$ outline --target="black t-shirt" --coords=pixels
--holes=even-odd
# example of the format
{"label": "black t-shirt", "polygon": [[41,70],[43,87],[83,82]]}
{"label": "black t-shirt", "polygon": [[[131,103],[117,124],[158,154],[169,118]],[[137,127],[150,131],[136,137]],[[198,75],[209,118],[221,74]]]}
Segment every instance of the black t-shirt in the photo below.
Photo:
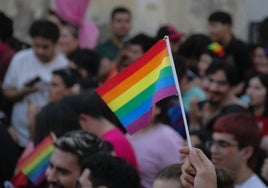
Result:
{"label": "black t-shirt", "polygon": [[242,41],[233,37],[229,43],[225,48],[226,56],[226,60],[236,66],[238,73],[240,82],[241,81],[243,81],[250,71],[252,66],[252,63],[250,53],[250,49],[248,45]]}
{"label": "black t-shirt", "polygon": [[[216,121],[221,117],[228,114],[235,113],[250,113],[247,109],[239,105],[235,104],[230,104],[232,105],[229,105],[220,110],[220,112],[212,118],[210,119],[206,125],[202,125],[204,130],[208,131],[207,132],[207,136],[208,134],[211,139],[211,137],[213,131],[213,127]],[[204,105],[207,101],[203,101],[199,103],[199,108],[202,109]]]}

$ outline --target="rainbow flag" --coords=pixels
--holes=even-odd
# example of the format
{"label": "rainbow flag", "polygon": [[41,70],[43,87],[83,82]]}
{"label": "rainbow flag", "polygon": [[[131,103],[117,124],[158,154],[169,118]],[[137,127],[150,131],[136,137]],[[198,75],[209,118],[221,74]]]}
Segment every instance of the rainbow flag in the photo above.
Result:
{"label": "rainbow flag", "polygon": [[45,172],[49,164],[49,160],[51,156],[54,149],[54,138],[52,134],[50,134],[38,145],[37,145],[31,153],[27,156],[25,160],[18,164],[19,169],[31,180],[33,184],[38,185],[45,179]]}
{"label": "rainbow flag", "polygon": [[152,106],[160,100],[169,96],[178,94],[175,84],[171,63],[166,42],[165,40],[160,40],[148,51],[139,59],[114,77],[113,77],[102,85],[96,90],[99,95],[102,99],[115,114],[127,131],[132,134],[150,123]]}

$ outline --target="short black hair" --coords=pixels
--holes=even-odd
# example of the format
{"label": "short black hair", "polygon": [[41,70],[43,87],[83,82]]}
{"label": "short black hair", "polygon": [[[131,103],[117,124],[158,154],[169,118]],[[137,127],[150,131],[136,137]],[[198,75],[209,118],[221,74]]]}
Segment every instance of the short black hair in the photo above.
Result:
{"label": "short black hair", "polygon": [[104,117],[104,110],[106,107],[105,103],[104,103],[95,91],[92,90],[88,91],[88,92],[77,95],[68,96],[63,99],[62,102],[66,104],[72,108],[75,113],[79,116],[81,114],[86,114],[94,118],[98,119]]}
{"label": "short black hair", "polygon": [[179,54],[185,57],[186,58],[193,58],[198,59],[203,51],[203,50],[207,48],[208,45],[212,42],[210,38],[207,35],[203,34],[199,33],[201,34],[193,34],[188,37],[181,45],[179,49]]}
{"label": "short black hair", "polygon": [[125,7],[121,6],[114,8],[112,12],[111,13],[111,18],[110,16],[111,20],[115,17],[115,15],[118,13],[125,13],[130,15],[131,17],[131,13],[129,9]]}
{"label": "short black hair", "polygon": [[39,143],[48,135],[52,132],[55,133],[55,134],[57,138],[61,137],[65,133],[69,131],[81,129],[78,118],[72,110],[66,105],[64,105],[60,103],[49,103],[41,109],[41,111],[36,115],[35,120],[35,126],[33,139],[35,146]]}
{"label": "short black hair", "polygon": [[81,114],[85,114],[94,118],[97,119],[105,118],[111,122],[124,132],[125,132],[124,128],[114,114],[110,109],[100,97],[95,90],[91,90],[84,93],[77,95],[68,96],[63,99],[62,102],[71,107],[75,113],[79,116]]}
{"label": "short black hair", "polygon": [[237,71],[236,67],[231,64],[228,62],[220,60],[213,60],[212,62],[207,69],[205,73],[206,76],[213,74],[214,74],[218,71],[222,70],[225,73],[227,81],[230,86],[236,86],[239,82],[238,74]]}
{"label": "short black hair", "polygon": [[13,21],[9,18],[2,12],[0,12],[0,38],[2,41],[6,41],[12,37],[13,33]]}
{"label": "short black hair", "polygon": [[89,169],[91,173],[89,178],[92,183],[92,187],[105,186],[108,188],[139,188],[140,186],[140,179],[138,174],[134,168],[123,159],[121,158],[101,153],[100,153],[89,156],[85,160],[85,162],[83,166],[83,169],[87,168]]}
{"label": "short black hair", "polygon": [[208,19],[210,23],[211,22],[219,22],[223,24],[232,25],[232,18],[230,14],[226,12],[222,11],[217,11],[215,12],[214,12],[210,15]]}
{"label": "short black hair", "polygon": [[61,69],[55,70],[51,73],[54,75],[55,75],[59,76],[63,81],[66,88],[70,88],[75,84],[77,83],[79,78],[80,78],[79,74],[76,70],[68,68],[63,68],[65,69]]}
{"label": "short black hair", "polygon": [[153,38],[143,33],[139,33],[141,34],[138,34],[132,38],[128,41],[127,42],[128,44],[139,45],[142,49],[144,53],[147,51],[155,44],[156,40]]}
{"label": "short black hair", "polygon": [[53,23],[47,20],[39,19],[41,20],[38,20],[34,21],[30,27],[29,33],[31,37],[31,38],[40,37],[51,40],[54,43],[56,43],[59,38],[60,35],[58,27]]}
{"label": "short black hair", "polygon": [[268,47],[268,17],[265,18],[259,23],[258,28],[259,38],[259,42],[266,47]]}
{"label": "short black hair", "polygon": [[[104,153],[108,155],[112,153],[111,152],[112,147],[110,143],[106,141],[102,140],[92,133],[89,132],[84,130],[75,130],[67,132],[64,135],[59,138],[54,142],[54,146],[59,149],[63,151],[72,153],[78,157],[78,161],[81,168],[84,163],[84,159],[85,161],[86,157],[97,153]],[[107,148],[107,144],[109,145]]]}
{"label": "short black hair", "polygon": [[74,62],[76,65],[84,69],[86,69],[90,76],[97,76],[99,71],[100,65],[100,60],[101,60],[100,56],[95,50],[87,49],[77,49],[68,55],[67,58]]}
{"label": "short black hair", "polygon": [[175,67],[178,80],[180,81],[183,77],[184,76],[187,74],[186,59],[182,56],[178,56],[180,55],[173,54],[173,58]]}

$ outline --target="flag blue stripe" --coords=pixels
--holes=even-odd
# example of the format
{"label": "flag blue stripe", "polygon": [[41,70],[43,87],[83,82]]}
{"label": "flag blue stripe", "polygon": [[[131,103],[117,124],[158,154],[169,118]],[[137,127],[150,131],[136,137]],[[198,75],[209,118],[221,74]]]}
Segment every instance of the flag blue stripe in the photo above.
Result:
{"label": "flag blue stripe", "polygon": [[[131,124],[150,110],[152,106],[153,96],[151,97],[139,105],[138,106],[123,117],[120,120],[124,127],[126,127],[130,124]],[[158,80],[156,87],[157,87],[155,92],[152,94],[154,94],[167,87],[173,86],[174,84],[173,76],[171,74],[171,76],[163,78],[164,79]]]}

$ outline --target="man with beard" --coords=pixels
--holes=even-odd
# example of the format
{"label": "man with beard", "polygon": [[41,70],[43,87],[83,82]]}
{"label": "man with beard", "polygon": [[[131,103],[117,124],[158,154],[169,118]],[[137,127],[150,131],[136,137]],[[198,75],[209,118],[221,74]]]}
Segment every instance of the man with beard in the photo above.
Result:
{"label": "man with beard", "polygon": [[112,152],[112,146],[108,143],[99,139],[94,135],[85,131],[80,130],[76,131],[72,131],[67,133],[63,136],[58,139],[55,143],[55,149],[50,159],[50,164],[46,172],[46,176],[49,188],[74,188],[77,183],[82,171],[82,166],[86,157],[94,154],[103,152],[108,154]]}
{"label": "man with beard", "polygon": [[246,111],[246,110],[242,105],[233,92],[233,88],[237,85],[239,81],[235,67],[225,62],[219,61],[214,61],[207,69],[204,81],[205,82],[204,87],[207,96],[207,100],[198,104],[196,101],[197,100],[191,101],[190,108],[190,129],[194,130],[195,129],[203,129],[207,131],[209,136],[213,129],[213,125],[216,120],[220,117],[226,114],[237,112]]}

